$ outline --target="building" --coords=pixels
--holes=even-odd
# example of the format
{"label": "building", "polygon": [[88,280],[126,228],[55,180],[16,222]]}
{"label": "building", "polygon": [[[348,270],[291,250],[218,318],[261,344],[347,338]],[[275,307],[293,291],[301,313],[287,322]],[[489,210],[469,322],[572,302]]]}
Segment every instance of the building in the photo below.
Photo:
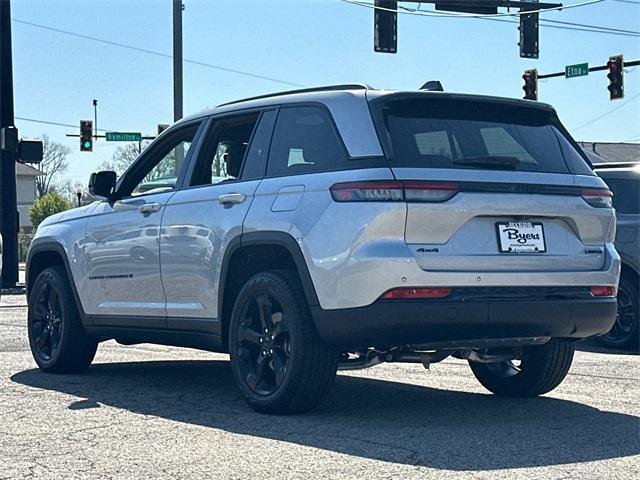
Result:
{"label": "building", "polygon": [[32,207],[36,198],[36,189],[35,182],[36,178],[44,173],[31,166],[19,163],[16,163],[17,191],[17,206],[19,217],[19,226],[21,231],[27,232],[31,232],[32,228],[28,213],[30,208]]}
{"label": "building", "polygon": [[595,153],[608,162],[627,162],[640,161],[640,143],[626,143],[604,142],[587,142],[579,141],[578,144],[584,149]]}

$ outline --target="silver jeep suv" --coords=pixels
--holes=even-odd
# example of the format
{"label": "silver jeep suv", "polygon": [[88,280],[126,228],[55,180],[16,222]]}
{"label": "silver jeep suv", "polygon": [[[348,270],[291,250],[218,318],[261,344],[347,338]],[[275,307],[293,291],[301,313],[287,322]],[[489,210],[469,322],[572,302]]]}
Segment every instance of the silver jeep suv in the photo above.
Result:
{"label": "silver jeep suv", "polygon": [[28,264],[29,339],[36,363],[48,372],[77,372],[89,367],[100,341],[113,339],[123,344],[148,342],[228,352],[238,388],[253,408],[267,413],[300,412],[312,408],[329,388],[338,369],[364,368],[382,362],[416,362],[428,366],[449,356],[467,359],[475,376],[489,391],[506,396],[536,396],[552,390],[564,379],[572,361],[575,341],[609,331],[615,319],[620,259],[613,246],[615,222],[610,193],[548,105],[510,99],[420,91],[403,92],[375,90],[365,85],[343,85],[287,92],[229,103],[180,121],[161,134],[117,181],[114,172],[93,173],[89,189],[103,201],[50,217],[40,225],[30,249]]}

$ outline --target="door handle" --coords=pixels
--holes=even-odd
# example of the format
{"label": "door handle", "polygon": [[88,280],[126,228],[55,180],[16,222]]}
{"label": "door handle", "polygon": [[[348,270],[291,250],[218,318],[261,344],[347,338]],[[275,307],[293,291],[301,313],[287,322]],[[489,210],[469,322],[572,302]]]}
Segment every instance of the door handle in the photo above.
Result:
{"label": "door handle", "polygon": [[218,199],[219,203],[225,205],[240,204],[246,199],[246,195],[238,193],[231,193],[227,194],[219,195]]}
{"label": "door handle", "polygon": [[157,212],[159,211],[161,207],[160,203],[154,202],[150,203],[146,203],[142,205],[138,208],[139,212],[146,215],[152,213]]}

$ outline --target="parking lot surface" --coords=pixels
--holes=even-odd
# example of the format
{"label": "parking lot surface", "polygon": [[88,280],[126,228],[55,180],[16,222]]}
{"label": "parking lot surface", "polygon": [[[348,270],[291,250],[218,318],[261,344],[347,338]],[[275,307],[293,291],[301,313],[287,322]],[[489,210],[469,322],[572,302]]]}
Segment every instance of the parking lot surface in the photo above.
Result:
{"label": "parking lot surface", "polygon": [[61,376],[42,373],[35,368],[26,339],[26,302],[24,296],[4,295],[0,309],[0,478],[213,478],[228,479],[310,478],[413,479],[434,478],[517,479],[640,479],[640,357],[622,352],[606,352],[592,345],[582,346],[564,383],[549,395],[533,399],[502,399],[489,394],[478,384],[464,360],[446,360],[427,371],[420,365],[386,364],[366,370],[339,374],[333,390],[314,413],[294,416],[267,416],[252,412],[235,389],[226,355],[152,345],[121,346],[112,341],[101,344],[92,368],[85,374]]}

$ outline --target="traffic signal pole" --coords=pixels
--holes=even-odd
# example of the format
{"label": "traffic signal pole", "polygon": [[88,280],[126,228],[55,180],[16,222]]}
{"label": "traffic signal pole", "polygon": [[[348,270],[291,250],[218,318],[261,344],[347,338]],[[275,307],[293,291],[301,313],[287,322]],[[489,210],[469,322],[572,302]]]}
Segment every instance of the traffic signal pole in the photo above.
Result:
{"label": "traffic signal pole", "polygon": [[[18,280],[18,222],[16,188],[16,151],[12,149],[0,149],[0,232],[3,240],[2,259],[2,272],[0,284],[2,288],[14,288]],[[0,5],[0,128],[14,127],[14,112],[13,89],[10,0],[1,0]]]}
{"label": "traffic signal pole", "polygon": [[183,79],[182,36],[182,11],[183,9],[182,0],[173,0],[173,65],[174,99],[174,121],[180,120],[183,116]]}

